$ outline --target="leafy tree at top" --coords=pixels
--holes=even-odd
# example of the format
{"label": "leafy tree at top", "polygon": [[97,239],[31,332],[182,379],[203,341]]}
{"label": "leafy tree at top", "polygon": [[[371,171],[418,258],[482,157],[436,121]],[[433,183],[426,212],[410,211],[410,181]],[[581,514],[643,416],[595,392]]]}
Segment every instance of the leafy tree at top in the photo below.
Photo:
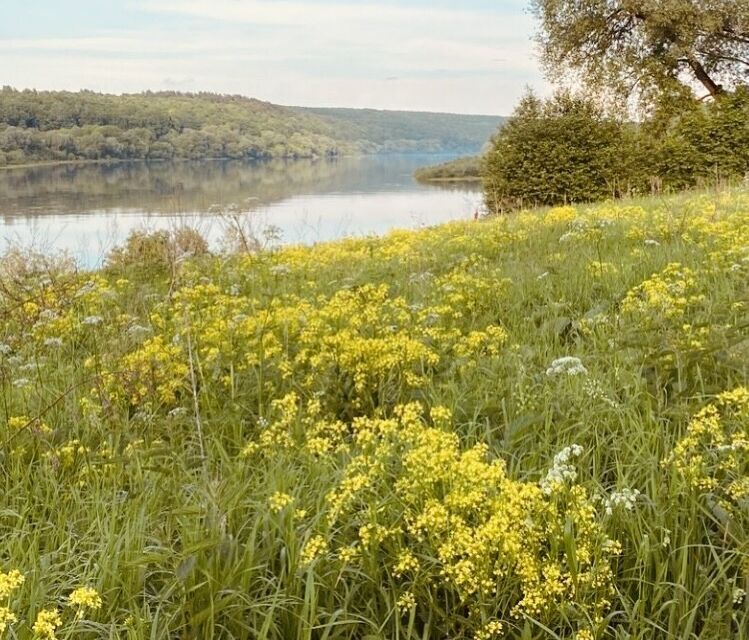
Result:
{"label": "leafy tree at top", "polygon": [[540,37],[547,69],[557,72],[562,69],[582,72],[586,81],[597,87],[609,89],[624,97],[636,92],[646,103],[662,96],[686,91],[700,85],[713,97],[749,80],[749,0],[532,0],[534,9],[541,22],[542,30]]}

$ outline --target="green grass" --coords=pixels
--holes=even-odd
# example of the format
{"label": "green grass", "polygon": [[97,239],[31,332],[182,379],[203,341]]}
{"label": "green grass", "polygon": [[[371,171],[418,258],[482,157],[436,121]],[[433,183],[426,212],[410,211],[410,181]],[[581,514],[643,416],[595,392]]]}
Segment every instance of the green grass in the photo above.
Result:
{"label": "green grass", "polygon": [[[21,570],[26,581],[6,599],[18,620],[5,631],[6,638],[28,639],[38,611],[58,607],[64,617],[58,638],[233,638],[286,640],[474,638],[491,619],[501,620],[508,638],[695,638],[748,638],[749,606],[739,590],[749,590],[748,498],[736,487],[749,473],[749,406],[722,415],[716,428],[736,445],[730,451],[687,439],[692,417],[724,392],[746,385],[749,350],[749,193],[736,191],[516,214],[511,217],[244,256],[201,257],[163,270],[140,255],[136,264],[86,274],[5,258],[0,266],[0,572]],[[473,533],[476,557],[510,565],[494,586],[473,593],[442,573],[453,568],[442,546],[462,527]],[[529,549],[561,570],[567,585],[563,596],[549,595],[539,613],[512,614],[524,593],[520,551]],[[558,452],[576,443],[583,451],[573,462],[578,476],[546,497],[538,488]],[[452,528],[423,541],[413,534],[413,518],[431,502],[453,510]],[[80,585],[98,589],[104,605],[75,620],[66,598]],[[486,444],[486,460],[504,460],[507,478],[495,480],[489,464],[450,451],[449,434],[456,434],[458,453]],[[633,509],[605,509],[605,497],[627,488],[641,491]],[[546,375],[554,359],[578,357],[587,374]],[[489,542],[477,542],[482,522],[519,509]],[[695,445],[685,455],[697,477],[668,461],[679,442]],[[358,475],[366,478],[337,514],[332,503]],[[362,525],[388,527],[379,543],[362,544]],[[400,575],[394,567],[405,550],[414,553],[419,568]],[[580,578],[594,570],[586,544],[605,585],[587,590]],[[583,488],[591,519],[586,526],[572,486]],[[308,564],[309,540],[320,535],[328,546]],[[423,407],[423,418],[397,418],[408,402]],[[519,551],[494,552],[520,532]],[[276,492],[294,500],[278,511],[270,507]],[[620,555],[604,551],[604,537],[621,543]],[[470,506],[449,506],[462,495],[481,498]],[[399,610],[395,602],[410,593],[416,605]],[[341,559],[345,547],[356,548],[356,561]],[[476,560],[471,571],[477,575],[487,568]],[[544,575],[541,589],[558,584]]]}

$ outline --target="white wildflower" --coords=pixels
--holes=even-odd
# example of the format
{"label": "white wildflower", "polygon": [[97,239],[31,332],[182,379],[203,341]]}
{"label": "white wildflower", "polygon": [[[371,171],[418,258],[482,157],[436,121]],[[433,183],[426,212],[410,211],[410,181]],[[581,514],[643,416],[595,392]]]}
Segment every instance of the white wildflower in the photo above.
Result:
{"label": "white wildflower", "polygon": [[63,340],[58,337],[51,337],[44,340],[44,345],[49,348],[59,348],[63,346]]}
{"label": "white wildflower", "polygon": [[274,265],[269,269],[272,275],[279,276],[283,276],[287,275],[291,273],[291,269],[288,265],[282,264]]}
{"label": "white wildflower", "polygon": [[90,326],[95,326],[99,325],[103,323],[103,319],[101,316],[93,315],[86,317],[81,321],[83,325]]}
{"label": "white wildflower", "polygon": [[613,408],[618,408],[618,403],[607,395],[600,383],[596,380],[592,379],[587,379],[584,385],[584,391],[590,398],[601,401]]}
{"label": "white wildflower", "polygon": [[545,495],[551,495],[555,489],[563,485],[568,482],[574,482],[577,478],[577,471],[574,465],[569,461],[582,455],[583,451],[581,445],[574,444],[567,447],[555,455],[553,465],[548,471],[546,476],[540,483],[541,489]]}
{"label": "white wildflower", "polygon": [[637,500],[640,495],[639,490],[626,488],[622,490],[614,492],[608,496],[604,502],[604,508],[606,515],[612,515],[615,508],[621,507],[627,511],[633,511],[636,505]]}
{"label": "white wildflower", "polygon": [[45,322],[54,320],[59,318],[59,314],[55,310],[51,309],[46,309],[41,311],[38,316],[40,321],[45,321]]}
{"label": "white wildflower", "polygon": [[566,356],[553,361],[547,370],[546,375],[551,377],[563,374],[570,376],[584,375],[587,374],[587,370],[580,359],[575,357]]}
{"label": "white wildflower", "polygon": [[151,334],[151,329],[148,327],[136,324],[132,324],[127,330],[128,335],[132,338],[137,340],[141,340],[145,338]]}

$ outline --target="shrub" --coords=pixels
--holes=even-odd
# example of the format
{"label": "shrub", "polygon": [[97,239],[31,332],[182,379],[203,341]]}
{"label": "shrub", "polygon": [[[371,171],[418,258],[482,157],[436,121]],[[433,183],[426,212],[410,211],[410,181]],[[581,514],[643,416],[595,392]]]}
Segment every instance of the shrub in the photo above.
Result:
{"label": "shrub", "polygon": [[607,117],[591,100],[575,96],[567,92],[560,92],[545,102],[530,93],[523,98],[512,116],[495,137],[484,164],[486,204],[491,212],[528,205],[545,205],[596,200],[618,193],[620,183],[625,176],[621,175],[619,151],[624,143],[623,129],[621,124]]}
{"label": "shrub", "polygon": [[171,231],[161,230],[152,232],[140,231],[132,231],[123,246],[115,248],[106,258],[106,266],[113,269],[138,268],[162,270],[173,270],[178,262],[187,257],[193,257],[207,254],[209,250],[207,242],[198,231],[187,227],[182,227]]}

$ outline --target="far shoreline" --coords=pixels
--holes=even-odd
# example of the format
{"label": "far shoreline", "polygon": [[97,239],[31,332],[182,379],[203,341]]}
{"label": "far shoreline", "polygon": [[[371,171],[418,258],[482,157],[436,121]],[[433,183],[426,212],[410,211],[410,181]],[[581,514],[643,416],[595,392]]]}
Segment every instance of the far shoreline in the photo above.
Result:
{"label": "far shoreline", "polygon": [[[92,159],[48,160],[0,165],[0,171],[46,167],[87,165],[138,163],[178,163],[228,161],[259,163],[278,161],[286,162],[332,160],[351,158],[359,158],[380,156],[419,155],[425,156],[444,157],[453,156],[452,152],[417,152],[344,153],[331,156],[285,157],[250,158],[218,157],[184,158],[112,158]],[[482,179],[473,178],[457,179],[450,178],[430,180],[436,182],[476,182]],[[427,168],[433,165],[426,165],[421,168]]]}

